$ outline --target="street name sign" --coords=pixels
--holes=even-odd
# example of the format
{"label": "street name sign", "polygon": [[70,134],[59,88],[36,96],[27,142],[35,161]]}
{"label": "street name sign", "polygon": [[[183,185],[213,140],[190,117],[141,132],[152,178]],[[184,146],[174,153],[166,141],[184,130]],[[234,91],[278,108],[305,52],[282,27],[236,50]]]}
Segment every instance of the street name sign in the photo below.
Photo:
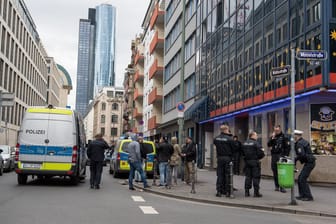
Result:
{"label": "street name sign", "polygon": [[288,75],[290,72],[291,66],[287,65],[288,66],[276,67],[271,69],[271,77],[276,78]]}
{"label": "street name sign", "polygon": [[327,55],[326,51],[320,50],[299,50],[296,55],[296,58],[299,60],[325,60],[327,59]]}

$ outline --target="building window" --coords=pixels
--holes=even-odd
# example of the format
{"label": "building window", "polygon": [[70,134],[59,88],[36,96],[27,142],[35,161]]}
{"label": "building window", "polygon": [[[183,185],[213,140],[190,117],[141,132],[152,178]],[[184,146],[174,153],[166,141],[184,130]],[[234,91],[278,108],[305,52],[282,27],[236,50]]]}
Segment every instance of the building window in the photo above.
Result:
{"label": "building window", "polygon": [[192,74],[185,82],[185,99],[187,100],[193,98],[195,95],[195,90],[196,86],[195,82],[196,78],[195,80],[195,74]]}
{"label": "building window", "polygon": [[111,135],[112,137],[117,136],[118,136],[118,128],[111,128]]}
{"label": "building window", "polygon": [[101,108],[101,110],[105,111],[106,109],[106,103],[102,103]]}
{"label": "building window", "polygon": [[271,113],[267,113],[267,118],[268,136],[272,136],[271,135],[273,132],[274,128],[277,123],[277,113],[275,112],[269,112]]}
{"label": "building window", "polygon": [[332,17],[336,18],[336,0],[332,0]]}
{"label": "building window", "polygon": [[112,106],[112,110],[118,110],[118,104],[117,103],[113,103]]}
{"label": "building window", "polygon": [[187,3],[186,8],[185,15],[185,19],[186,23],[192,18],[195,13],[196,9],[196,0],[191,0]]}
{"label": "building window", "polygon": [[101,135],[104,136],[105,134],[105,128],[101,128]]}
{"label": "building window", "polygon": [[192,34],[190,38],[186,41],[185,48],[185,62],[187,61],[194,55],[195,51],[195,34]]}
{"label": "building window", "polygon": [[113,91],[107,91],[107,97],[112,98],[113,98]]}
{"label": "building window", "polygon": [[112,115],[111,118],[111,123],[118,123],[118,115]]}
{"label": "building window", "polygon": [[181,65],[181,57],[180,50],[171,60],[166,66],[165,69],[164,75],[164,79],[165,83],[167,81],[180,69]]}
{"label": "building window", "polygon": [[313,23],[320,21],[320,3],[317,3],[317,4],[313,6]]}
{"label": "building window", "polygon": [[176,22],[165,39],[165,51],[167,52],[174,43],[175,41],[181,33],[182,27],[182,23],[181,16]]}
{"label": "building window", "polygon": [[101,115],[101,123],[105,123],[105,115]]}
{"label": "building window", "polygon": [[253,130],[259,134],[263,133],[262,132],[262,115],[255,115],[257,116],[253,116]]}

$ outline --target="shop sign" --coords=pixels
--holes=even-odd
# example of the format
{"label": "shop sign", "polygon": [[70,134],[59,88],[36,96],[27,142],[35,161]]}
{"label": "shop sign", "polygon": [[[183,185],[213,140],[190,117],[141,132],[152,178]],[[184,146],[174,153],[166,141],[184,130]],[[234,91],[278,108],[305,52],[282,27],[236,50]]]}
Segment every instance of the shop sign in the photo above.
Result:
{"label": "shop sign", "polygon": [[328,131],[335,130],[336,128],[336,104],[311,104],[311,129],[313,130]]}

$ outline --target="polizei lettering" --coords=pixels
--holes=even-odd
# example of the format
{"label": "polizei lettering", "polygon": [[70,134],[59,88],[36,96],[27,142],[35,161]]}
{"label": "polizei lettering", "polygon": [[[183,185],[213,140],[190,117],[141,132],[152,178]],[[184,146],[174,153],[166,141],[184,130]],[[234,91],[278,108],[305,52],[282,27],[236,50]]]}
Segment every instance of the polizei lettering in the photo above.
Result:
{"label": "polizei lettering", "polygon": [[38,130],[30,129],[26,129],[26,134],[41,135],[43,135],[47,132],[44,130]]}

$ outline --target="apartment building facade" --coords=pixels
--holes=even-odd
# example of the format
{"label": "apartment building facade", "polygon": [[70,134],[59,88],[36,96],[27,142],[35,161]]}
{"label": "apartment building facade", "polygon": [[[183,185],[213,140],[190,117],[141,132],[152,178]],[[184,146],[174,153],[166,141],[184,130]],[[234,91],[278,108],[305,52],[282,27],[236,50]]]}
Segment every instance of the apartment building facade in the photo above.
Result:
{"label": "apartment building facade", "polygon": [[[0,91],[15,93],[14,106],[1,108],[0,125],[0,144],[8,144],[15,147],[17,140],[17,133],[21,124],[22,118],[25,111],[28,106],[43,106],[47,104],[48,82],[48,65],[46,60],[47,54],[42,44],[34,22],[23,0],[8,0],[4,1],[0,1]],[[54,81],[59,84],[55,85],[54,94],[60,91],[55,87],[62,88],[57,79]],[[59,96],[54,96],[59,99]],[[59,100],[54,102],[61,102]]]}

